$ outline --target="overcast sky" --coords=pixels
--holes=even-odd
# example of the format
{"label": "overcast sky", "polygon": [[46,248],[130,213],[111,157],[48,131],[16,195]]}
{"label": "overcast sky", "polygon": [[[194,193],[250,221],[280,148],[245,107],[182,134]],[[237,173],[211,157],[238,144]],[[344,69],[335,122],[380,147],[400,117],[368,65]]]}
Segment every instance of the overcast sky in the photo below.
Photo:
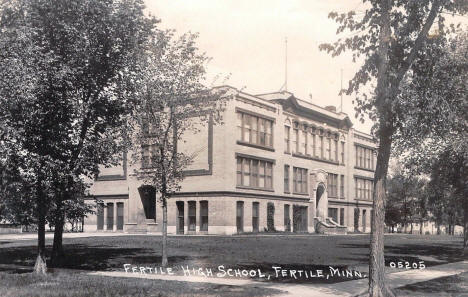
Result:
{"label": "overcast sky", "polygon": [[[330,11],[345,12],[352,10],[363,11],[364,7],[361,0],[146,0],[147,7],[151,13],[161,20],[160,27],[175,29],[179,33],[190,31],[199,33],[198,47],[212,58],[207,70],[210,81],[218,75],[224,77],[230,74],[230,78],[226,81],[219,79],[214,85],[227,84],[253,94],[272,92],[280,90],[285,80],[285,36],[288,40],[288,90],[301,99],[310,101],[321,106],[334,105],[339,108],[340,102],[339,92],[341,79],[340,73],[343,68],[343,85],[346,86],[348,81],[360,66],[353,64],[349,54],[333,58],[325,52],[319,52],[318,44],[336,41],[336,23],[327,17]],[[364,132],[369,132],[372,124],[368,119],[363,125],[356,119],[351,97],[343,96],[343,111],[349,115],[355,128]]]}

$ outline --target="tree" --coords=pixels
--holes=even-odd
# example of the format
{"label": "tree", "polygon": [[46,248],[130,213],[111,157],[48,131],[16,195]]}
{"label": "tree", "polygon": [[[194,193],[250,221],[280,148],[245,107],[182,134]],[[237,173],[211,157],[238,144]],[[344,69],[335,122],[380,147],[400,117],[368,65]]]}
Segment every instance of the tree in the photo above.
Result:
{"label": "tree", "polygon": [[[399,1],[386,0],[382,1],[366,1],[369,5],[363,15],[358,15],[353,11],[346,14],[330,13],[330,17],[334,19],[340,24],[337,33],[341,33],[349,29],[353,34],[333,44],[324,44],[319,47],[337,56],[347,50],[353,51],[353,60],[360,58],[364,59],[362,67],[349,82],[349,86],[345,92],[349,95],[356,93],[356,112],[362,119],[364,114],[368,114],[370,118],[376,122],[373,129],[379,140],[377,163],[374,182],[373,212],[370,255],[369,288],[369,296],[390,296],[394,294],[385,286],[384,245],[383,235],[384,219],[384,205],[386,198],[386,179],[392,144],[396,131],[400,126],[400,116],[407,111],[401,108],[406,98],[400,95],[401,85],[408,73],[413,71],[415,65],[423,61],[426,54],[428,33],[437,17],[440,28],[445,21],[441,12],[464,13],[468,8],[460,1],[433,0],[415,1]],[[362,90],[376,81],[375,90],[371,95]],[[441,36],[445,35],[446,31],[440,30]]]}
{"label": "tree", "polygon": [[[405,108],[410,109],[410,115],[402,116],[403,128],[397,132],[403,137],[397,137],[396,148],[398,152],[406,152],[404,161],[409,170],[425,173],[430,176],[430,206],[438,224],[448,223],[450,232],[454,229],[450,227],[456,224],[460,210],[463,210],[464,231],[468,229],[466,222],[468,218],[467,194],[468,184],[466,177],[467,170],[468,148],[466,141],[468,134],[468,103],[466,99],[468,74],[468,63],[466,62],[468,54],[468,32],[452,28],[453,36],[444,42],[444,46],[432,51],[432,60],[426,62],[418,69],[405,86],[404,93],[408,99]],[[425,115],[413,116],[412,107],[419,104]],[[438,33],[431,37],[431,41],[440,42],[441,37]],[[465,235],[464,246],[466,252],[467,240]]]}
{"label": "tree", "polygon": [[[423,219],[427,217],[427,208],[425,186],[425,181],[420,177],[413,176],[404,172],[403,170],[398,170],[387,182],[387,200],[385,206],[386,213],[385,214],[386,223],[392,226],[399,224],[403,225],[405,234],[409,223],[412,226],[414,222],[419,222],[422,226]],[[411,233],[414,231],[411,227]]]}
{"label": "tree", "polygon": [[[37,213],[39,249],[37,263],[40,271],[45,272],[44,226],[49,209],[55,208],[53,219],[55,227],[53,256],[58,256],[62,248],[62,238],[63,226],[69,201],[76,201],[79,205],[82,196],[74,193],[85,177],[92,178],[97,174],[99,165],[109,166],[117,163],[123,145],[119,142],[121,135],[118,130],[125,126],[125,118],[132,108],[136,74],[139,70],[136,62],[144,50],[148,39],[153,33],[156,20],[144,16],[142,0],[125,1],[59,0],[17,0],[3,5],[0,14],[1,25],[0,30],[0,102],[2,123],[6,124],[2,146],[15,147],[19,160],[20,171],[35,187],[35,208]],[[12,158],[6,158],[6,162],[10,162]]]}
{"label": "tree", "polygon": [[143,71],[140,81],[140,91],[138,95],[138,103],[134,113],[133,131],[131,135],[133,146],[132,160],[136,163],[141,164],[141,168],[136,169],[136,174],[144,185],[153,187],[158,193],[158,198],[161,202],[163,211],[162,242],[162,267],[167,266],[167,200],[181,188],[180,184],[184,177],[184,171],[193,161],[196,153],[188,153],[177,150],[177,144],[183,141],[183,136],[189,134],[196,134],[199,130],[201,125],[206,125],[210,122],[215,123],[222,123],[223,97],[224,91],[220,89],[208,89],[203,83],[207,58],[204,54],[199,53],[195,43],[197,35],[189,33],[184,34],[176,39],[173,31],[161,31],[152,42],[144,61],[147,66]]}

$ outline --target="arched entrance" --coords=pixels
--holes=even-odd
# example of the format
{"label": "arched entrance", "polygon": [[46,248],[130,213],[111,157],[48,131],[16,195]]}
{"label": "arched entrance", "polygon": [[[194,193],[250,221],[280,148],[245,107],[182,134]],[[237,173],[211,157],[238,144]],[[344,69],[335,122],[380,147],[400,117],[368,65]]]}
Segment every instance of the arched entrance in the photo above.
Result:
{"label": "arched entrance", "polygon": [[316,199],[316,217],[317,217],[323,220],[326,219],[327,210],[328,204],[325,185],[323,183],[319,183],[317,186],[315,201]]}
{"label": "arched entrance", "polygon": [[319,203],[322,197],[325,190],[323,186],[324,185],[320,185],[317,187],[316,196],[316,216],[319,216],[318,211],[318,209]]}

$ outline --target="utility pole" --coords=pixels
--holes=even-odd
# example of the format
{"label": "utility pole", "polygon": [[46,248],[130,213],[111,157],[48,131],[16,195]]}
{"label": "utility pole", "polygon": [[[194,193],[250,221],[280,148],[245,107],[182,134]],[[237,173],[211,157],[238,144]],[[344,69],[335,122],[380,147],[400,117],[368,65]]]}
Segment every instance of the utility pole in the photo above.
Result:
{"label": "utility pole", "polygon": [[287,80],[288,76],[287,71],[288,70],[287,67],[287,37],[285,37],[285,61],[284,68],[285,66],[284,72],[285,78],[284,83],[280,89],[280,91],[287,91]]}
{"label": "utility pole", "polygon": [[287,81],[288,77],[287,68],[287,37],[285,37],[285,91],[287,91]]}

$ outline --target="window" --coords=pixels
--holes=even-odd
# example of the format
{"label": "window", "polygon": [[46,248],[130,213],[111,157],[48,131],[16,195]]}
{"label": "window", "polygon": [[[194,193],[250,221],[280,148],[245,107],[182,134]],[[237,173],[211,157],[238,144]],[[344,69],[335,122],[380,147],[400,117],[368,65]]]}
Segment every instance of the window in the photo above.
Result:
{"label": "window", "polygon": [[288,193],[290,192],[289,183],[289,165],[284,165],[284,192]]}
{"label": "window", "polygon": [[290,153],[290,128],[289,126],[285,126],[285,151],[286,153]]}
{"label": "window", "polygon": [[372,170],[374,170],[374,160],[373,149],[368,148],[357,145],[355,146],[356,152],[356,162],[355,166],[361,168]]}
{"label": "window", "polygon": [[[272,147],[273,145],[273,137],[272,139],[273,131],[273,126],[272,121],[267,120],[263,120],[265,121],[266,130],[266,134],[265,138],[266,140],[264,145]],[[262,142],[261,144],[263,145]]]}
{"label": "window", "polygon": [[124,203],[120,202],[118,202],[117,204],[116,202],[117,210],[117,230],[123,230],[124,220]]}
{"label": "window", "polygon": [[272,147],[273,145],[272,133],[273,125],[273,121],[271,120],[237,111],[237,122],[238,138],[240,141],[257,145],[268,147]]}
{"label": "window", "polygon": [[107,203],[107,230],[113,230],[114,222],[114,204],[112,203]]}
{"label": "window", "polygon": [[338,208],[328,208],[328,217],[332,218],[334,222],[338,223]]}
{"label": "window", "polygon": [[150,166],[150,147],[147,145],[146,145],[142,147],[142,163],[141,161],[142,168],[149,168]]}
{"label": "window", "polygon": [[200,231],[208,231],[208,201],[200,201]]}
{"label": "window", "polygon": [[338,175],[329,173],[327,179],[327,189],[328,197],[337,197],[337,189]]}
{"label": "window", "polygon": [[[258,123],[262,120],[260,119],[258,120],[254,117],[250,116],[251,126],[250,143],[255,144],[260,144],[260,143],[261,136],[263,136],[263,146],[265,142],[264,139],[264,125],[259,125],[262,123]],[[262,130],[263,127],[263,135],[259,134],[260,130]]]}
{"label": "window", "polygon": [[253,232],[258,232],[259,230],[259,203],[257,202],[253,202],[252,205],[252,224]]}
{"label": "window", "polygon": [[286,232],[290,232],[291,230],[290,211],[290,206],[289,204],[285,204],[284,207],[284,222],[285,230]]}
{"label": "window", "polygon": [[327,149],[327,153],[326,155],[328,160],[331,160],[331,143],[332,143],[330,138],[327,138],[327,146],[326,151]]}
{"label": "window", "polygon": [[301,130],[300,147],[299,153],[306,154],[307,154],[307,131]]}
{"label": "window", "polygon": [[319,145],[318,149],[319,153],[319,157],[323,159],[324,157],[324,149],[323,144],[324,146],[323,140],[323,136],[319,136]]}
{"label": "window", "polygon": [[243,185],[246,186],[253,186],[253,182],[251,185],[250,178],[250,166],[252,162],[252,160],[248,159],[244,159],[243,162]]}
{"label": "window", "polygon": [[310,148],[309,153],[312,156],[316,156],[315,148],[316,144],[316,136],[315,134],[311,134]]}
{"label": "window", "polygon": [[145,215],[145,218],[148,219],[155,220],[156,218],[156,189],[153,187],[148,185],[144,185],[138,188],[138,189],[140,197],[143,207]]}
{"label": "window", "polygon": [[364,209],[362,212],[362,226],[363,232],[366,232],[367,222],[367,211]]}
{"label": "window", "polygon": [[298,146],[299,130],[296,128],[294,128],[293,131],[293,136],[292,149],[292,153],[297,153],[298,151]]}
{"label": "window", "polygon": [[373,181],[369,179],[357,178],[355,178],[355,191],[356,199],[368,200],[372,200],[373,190]]}
{"label": "window", "polygon": [[343,142],[341,142],[341,164],[342,164],[346,163],[344,162],[345,154],[345,143]]}
{"label": "window", "polygon": [[338,161],[338,142],[337,140],[333,140],[332,153],[332,157],[334,161]]}
{"label": "window", "polygon": [[307,169],[295,167],[293,167],[293,177],[294,191],[295,193],[306,194],[308,193],[307,182]]}
{"label": "window", "polygon": [[273,189],[272,180],[272,176],[273,172],[272,168],[273,164],[272,162],[250,158],[245,157],[237,156],[237,172],[237,186],[249,187],[253,188],[264,189]]}
{"label": "window", "polygon": [[243,117],[243,141],[251,143],[250,142],[252,141],[251,136],[251,116],[247,114],[244,114]]}
{"label": "window", "polygon": [[242,140],[243,138],[243,114],[239,112],[237,112],[237,138],[238,140]]}
{"label": "window", "polygon": [[272,163],[268,162],[265,162],[265,188],[268,189],[272,189]]}
{"label": "window", "polygon": [[191,231],[195,231],[196,229],[196,202],[194,201],[188,201],[188,230]]}
{"label": "window", "polygon": [[260,118],[259,120],[258,118],[259,126],[259,132],[260,130],[259,137],[259,144],[265,146],[266,142],[266,125],[265,120]]}
{"label": "window", "polygon": [[343,208],[341,208],[340,211],[340,220],[339,224],[343,226],[345,225],[344,216],[345,209]]}
{"label": "window", "polygon": [[236,206],[236,220],[237,232],[239,233],[243,232],[243,225],[244,207],[244,202],[242,201],[237,201]]}
{"label": "window", "polygon": [[340,198],[343,199],[344,199],[345,195],[344,194],[344,184],[345,182],[344,175],[340,175]]}

